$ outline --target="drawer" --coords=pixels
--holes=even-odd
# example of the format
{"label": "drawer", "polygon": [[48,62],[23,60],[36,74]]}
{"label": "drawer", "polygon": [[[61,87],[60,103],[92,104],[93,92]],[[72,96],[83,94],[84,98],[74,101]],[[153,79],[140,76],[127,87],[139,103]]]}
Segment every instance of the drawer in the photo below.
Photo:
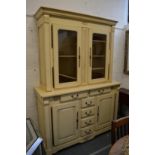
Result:
{"label": "drawer", "polygon": [[73,93],[60,96],[60,102],[63,102],[72,100],[77,99],[84,98],[88,96],[88,93],[86,92],[79,92],[77,93]]}
{"label": "drawer", "polygon": [[95,105],[94,101],[95,103],[94,98],[86,98],[88,99],[83,99],[82,102],[82,108],[91,107],[89,106],[94,106]]}
{"label": "drawer", "polygon": [[81,113],[81,117],[84,118],[84,117],[93,116],[95,113],[95,108],[93,107],[88,107],[90,108],[82,109]]}
{"label": "drawer", "polygon": [[88,118],[82,119],[81,122],[81,126],[82,128],[85,127],[92,125],[95,123],[95,117],[90,117]]}
{"label": "drawer", "polygon": [[89,126],[91,127],[84,128],[81,130],[80,135],[82,136],[86,136],[92,134],[94,131],[94,126]]}
{"label": "drawer", "polygon": [[110,93],[111,92],[111,88],[102,88],[100,89],[90,90],[90,96],[93,96],[101,94]]}

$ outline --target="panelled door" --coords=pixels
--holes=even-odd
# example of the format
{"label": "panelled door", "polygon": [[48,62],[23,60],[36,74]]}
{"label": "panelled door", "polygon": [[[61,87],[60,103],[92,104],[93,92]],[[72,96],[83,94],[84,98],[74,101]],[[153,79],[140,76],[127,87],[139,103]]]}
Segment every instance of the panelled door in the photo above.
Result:
{"label": "panelled door", "polygon": [[97,115],[97,129],[100,129],[105,127],[111,124],[112,119],[113,121],[114,103],[114,96],[111,94],[106,94],[108,95],[103,95],[98,97]]}
{"label": "panelled door", "polygon": [[103,29],[94,27],[89,30],[89,34],[90,38],[89,43],[89,65],[88,69],[89,73],[88,79],[89,83],[94,83],[107,81],[108,80],[108,76],[109,56],[109,33],[110,31],[106,29],[103,28],[105,27],[101,28]]}
{"label": "panelled door", "polygon": [[54,24],[53,27],[53,34],[54,52],[54,84],[55,88],[61,88],[73,86],[76,86],[80,84],[80,69],[81,65],[80,54],[81,45],[80,41],[81,37],[81,27],[71,26],[60,25]]}
{"label": "panelled door", "polygon": [[73,102],[69,102],[61,104],[55,104],[53,107],[53,116],[52,114],[53,122],[53,130],[54,140],[54,144],[57,145],[67,142],[68,142],[77,138],[78,137],[79,129],[79,124],[78,122],[79,118],[79,114],[78,109],[79,101],[71,101]]}

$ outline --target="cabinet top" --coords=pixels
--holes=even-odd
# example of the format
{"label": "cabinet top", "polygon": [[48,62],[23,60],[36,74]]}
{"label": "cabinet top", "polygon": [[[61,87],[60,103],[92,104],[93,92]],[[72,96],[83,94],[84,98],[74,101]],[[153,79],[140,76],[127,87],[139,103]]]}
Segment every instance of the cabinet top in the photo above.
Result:
{"label": "cabinet top", "polygon": [[89,22],[93,23],[104,24],[112,26],[115,26],[117,22],[117,21],[112,20],[104,18],[94,16],[78,13],[62,10],[60,10],[52,8],[44,7],[40,7],[37,12],[36,12],[34,16],[37,20],[43,15],[48,15],[53,17],[62,18],[69,19],[78,20],[84,22]]}
{"label": "cabinet top", "polygon": [[39,87],[35,88],[36,93],[40,96],[44,98],[45,97],[49,97],[58,96],[66,94],[78,92],[91,90],[94,89],[104,88],[111,87],[119,87],[120,85],[120,83],[115,81],[116,82],[102,84],[98,84],[92,85],[83,86],[79,87],[81,86],[74,88],[65,89],[57,90],[52,92],[48,92]]}

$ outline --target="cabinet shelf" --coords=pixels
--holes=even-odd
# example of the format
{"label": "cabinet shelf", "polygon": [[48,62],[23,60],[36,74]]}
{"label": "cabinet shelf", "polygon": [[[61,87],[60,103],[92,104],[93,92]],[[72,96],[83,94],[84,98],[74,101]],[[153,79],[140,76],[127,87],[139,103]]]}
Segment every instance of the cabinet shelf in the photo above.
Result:
{"label": "cabinet shelf", "polygon": [[74,58],[78,56],[75,55],[59,55],[59,58]]}
{"label": "cabinet shelf", "polygon": [[93,58],[96,58],[105,57],[105,55],[93,55]]}
{"label": "cabinet shelf", "polygon": [[105,68],[103,67],[96,67],[92,68],[92,70],[103,70]]}
{"label": "cabinet shelf", "polygon": [[70,79],[75,80],[77,79],[74,77],[63,74],[59,74],[59,76]]}
{"label": "cabinet shelf", "polygon": [[93,43],[106,43],[106,41],[104,40],[93,40]]}

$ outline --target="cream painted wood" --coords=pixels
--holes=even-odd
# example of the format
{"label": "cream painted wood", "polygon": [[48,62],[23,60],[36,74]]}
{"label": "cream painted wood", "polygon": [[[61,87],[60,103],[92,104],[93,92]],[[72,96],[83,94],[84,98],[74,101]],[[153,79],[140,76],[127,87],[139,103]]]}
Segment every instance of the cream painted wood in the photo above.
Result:
{"label": "cream painted wood", "polygon": [[[65,11],[41,7],[35,15],[37,22],[39,38],[40,62],[40,82],[41,86],[35,89],[37,96],[37,101],[39,124],[40,132],[44,140],[47,155],[51,155],[60,150],[75,144],[84,142],[93,138],[97,135],[101,134],[111,129],[111,122],[113,118],[117,118],[119,89],[120,83],[116,82],[112,82],[113,41],[114,35],[114,27],[117,22],[107,19]],[[58,30],[60,29],[76,31],[78,36],[77,39],[77,81],[75,82],[59,83],[59,78],[58,47]],[[107,36],[106,53],[105,78],[95,79],[91,80],[92,58],[90,60],[90,53],[92,56],[92,34],[95,33],[104,34]]]}
{"label": "cream painted wood", "polygon": [[95,117],[91,116],[93,117],[88,117],[81,120],[81,127],[83,128],[94,124],[95,122]]}
{"label": "cream painted wood", "polygon": [[80,135],[83,137],[85,136],[89,136],[94,133],[94,126],[89,126],[91,127],[88,127],[81,129]]}
{"label": "cream painted wood", "polygon": [[88,92],[84,91],[86,92],[81,92],[69,94],[60,96],[60,102],[64,102],[73,100],[87,97],[88,96]]}
{"label": "cream painted wood", "polygon": [[75,87],[71,88],[69,88],[65,89],[67,88],[56,90],[51,92],[47,92],[42,89],[43,88],[37,87],[35,89],[38,94],[40,94],[40,96],[45,97],[49,97],[58,96],[71,93],[81,92],[90,90],[90,91],[95,89],[99,89],[102,88],[100,89],[106,88],[119,87],[120,85],[120,83],[118,82],[113,82],[109,83],[102,83],[90,85],[83,86],[79,86],[74,88]]}
{"label": "cream painted wood", "polygon": [[78,107],[79,101],[72,101],[74,102],[69,102],[62,104],[53,105],[53,116],[52,114],[53,120],[53,124],[54,140],[54,144],[57,145],[64,143],[68,141],[70,141],[77,138],[78,136],[79,129],[78,118],[79,120]]}
{"label": "cream painted wood", "polygon": [[[113,39],[114,26],[116,23],[116,21],[108,20],[109,19],[100,18],[82,14],[65,11],[60,10],[41,7],[35,15],[39,31],[40,53],[40,73],[41,79],[40,83],[42,88],[47,91],[57,91],[57,89],[69,88],[73,87],[82,86],[86,86],[92,84],[107,82],[111,82],[112,76],[112,61]],[[59,83],[58,75],[59,71],[58,72],[59,67],[58,58],[58,35],[57,33],[60,28],[68,30],[73,30],[78,32],[77,53],[77,59],[79,56],[80,61],[77,60],[77,77],[77,81],[73,82]],[[90,58],[90,52],[92,52],[92,33],[97,33],[106,34],[107,36],[106,59],[105,72],[105,77],[98,79],[91,79],[91,73],[92,67],[90,66],[92,62]]]}
{"label": "cream painted wood", "polygon": [[84,118],[89,116],[93,116],[95,113],[95,108],[94,107],[90,107],[88,108],[82,109],[81,113],[81,117]]}
{"label": "cream painted wood", "polygon": [[[80,54],[81,45],[80,41],[81,37],[81,29],[79,27],[73,26],[66,26],[62,25],[54,24],[53,29],[54,33],[53,31],[53,35],[54,51],[54,82],[55,82],[54,84],[55,88],[63,88],[68,87],[75,86],[79,85],[81,80],[80,76],[81,60],[79,60]],[[59,70],[58,53],[58,31],[59,29],[68,30],[76,31],[77,33],[77,61],[76,59],[77,63],[77,81],[73,82],[61,83],[59,83]]]}
{"label": "cream painted wood", "polygon": [[83,14],[79,13],[72,12],[68,11],[60,10],[52,8],[43,7],[39,7],[41,8],[36,12],[35,17],[38,20],[42,15],[47,14],[47,15],[55,17],[60,18],[60,17],[66,19],[66,18],[69,19],[73,19],[79,21],[91,23],[103,24],[113,26],[117,23],[117,21],[111,20],[104,18],[93,16]]}
{"label": "cream painted wood", "polygon": [[87,98],[82,100],[82,104],[81,107],[84,108],[90,107],[95,105],[94,97],[90,97],[92,98]]}
{"label": "cream painted wood", "polygon": [[[109,70],[108,68],[110,63],[109,60],[109,51],[110,53],[109,48],[109,33],[110,31],[105,28],[105,30],[103,25],[102,29],[96,25],[95,26],[95,27],[89,30],[90,34],[89,41],[89,50],[90,48],[89,55],[90,59],[89,60],[89,64],[90,64],[88,69],[89,75],[89,80],[88,78],[89,83],[99,83],[108,81],[108,74]],[[106,56],[105,61],[106,59],[105,66],[105,77],[96,79],[92,79],[92,62],[93,64],[92,60],[93,52],[92,54],[93,50],[92,52],[93,47],[92,43],[93,39],[93,35],[94,33],[106,35],[107,39],[106,37],[106,50],[105,54]]]}
{"label": "cream painted wood", "polygon": [[98,89],[92,90],[90,92],[90,96],[98,95],[103,94],[110,93],[111,92],[111,88],[106,88],[102,89]]}
{"label": "cream painted wood", "polygon": [[111,125],[112,119],[113,121],[114,107],[114,98],[113,94],[106,94],[108,95],[104,95],[98,96],[98,100],[97,113],[97,128],[95,129],[100,129],[105,127],[109,125]]}
{"label": "cream painted wood", "polygon": [[53,89],[52,85],[51,68],[50,69],[51,64],[49,63],[51,63],[50,59],[51,55],[50,50],[51,35],[50,37],[51,31],[49,21],[49,16],[45,15],[41,18],[43,18],[45,22],[41,25],[38,27],[39,39],[40,59],[39,57],[40,61],[40,82],[42,87],[47,91],[52,91]]}
{"label": "cream painted wood", "polygon": [[[117,96],[119,85],[113,83],[113,86],[109,85],[110,86],[105,88],[98,87],[98,89],[91,89],[83,91],[79,90],[74,93],[68,93],[64,95],[54,96],[43,95],[42,93],[37,92],[38,99],[37,101],[39,109],[38,114],[39,118],[41,135],[44,139],[46,150],[48,154],[54,153],[62,149],[75,144],[86,141],[94,137],[111,129],[111,117],[114,118],[117,110],[118,103]],[[75,98],[74,100],[68,100],[69,96],[80,94],[88,94],[83,96],[79,98]],[[98,95],[94,94],[94,95],[89,93],[97,90],[105,90],[105,93],[99,93]],[[97,122],[98,107],[104,108],[100,110],[100,117],[101,117],[99,122]],[[78,113],[78,129],[76,128],[77,118],[77,111]],[[61,96],[62,98],[65,96],[64,100],[61,101]],[[109,109],[111,109],[112,113],[110,115]],[[112,109],[112,105],[114,105],[113,107]],[[91,120],[91,122],[88,121]],[[48,93],[50,92],[45,92]]]}

